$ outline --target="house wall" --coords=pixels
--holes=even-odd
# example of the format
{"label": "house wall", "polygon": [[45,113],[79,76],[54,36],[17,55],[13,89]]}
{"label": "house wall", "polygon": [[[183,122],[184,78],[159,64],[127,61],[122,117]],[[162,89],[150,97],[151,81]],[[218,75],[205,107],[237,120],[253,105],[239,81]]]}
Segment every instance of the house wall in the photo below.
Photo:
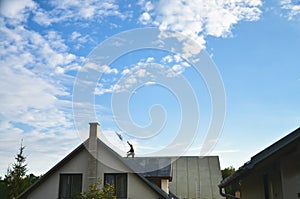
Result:
{"label": "house wall", "polygon": [[[104,173],[125,173],[129,172],[127,178],[128,180],[128,188],[127,192],[130,199],[140,199],[142,195],[144,199],[145,198],[158,199],[159,195],[153,190],[142,180],[134,173],[130,173],[124,164],[108,150],[104,147],[98,144],[98,151],[99,149],[98,155],[101,161],[105,162],[105,164],[98,162],[97,165],[97,176],[104,180]],[[54,199],[58,198],[59,190],[59,177],[61,173],[83,173],[83,191],[86,191],[88,188],[88,181],[87,177],[88,165],[88,158],[90,155],[87,150],[82,150],[72,159],[61,168],[59,169],[53,174],[45,181],[32,192],[29,194],[28,199]]]}
{"label": "house wall", "polygon": [[284,157],[281,163],[281,170],[282,186],[284,199],[299,199],[300,197],[300,154],[299,145],[298,147],[298,152],[294,151],[294,153],[287,157]]}
{"label": "house wall", "polygon": [[265,198],[264,183],[264,175],[267,180],[269,199],[295,199],[300,198],[300,151],[298,146],[297,150],[293,149],[288,153],[283,155],[279,158],[275,162],[261,165],[246,177],[244,177],[242,181],[241,192],[241,198],[244,199],[260,198],[263,199]]}
{"label": "house wall", "polygon": [[256,173],[252,174],[248,177],[244,179],[243,180],[241,183],[241,199],[264,199],[265,197],[264,198],[263,180],[261,174],[254,174]]}
{"label": "house wall", "polygon": [[128,198],[133,199],[139,199],[143,198],[148,199],[159,199],[159,195],[154,191],[139,178],[138,177],[137,175],[133,173],[129,173],[128,176]]}
{"label": "house wall", "polygon": [[187,157],[185,156],[173,161],[172,166],[173,177],[172,178],[172,182],[169,183],[169,190],[181,199],[187,198],[190,199],[218,199],[223,198],[219,193],[218,184],[222,179],[220,168],[219,160],[217,156],[209,156],[205,157],[193,156]]}
{"label": "house wall", "polygon": [[262,166],[258,169],[257,169],[252,172],[246,177],[241,181],[241,198],[244,199],[258,198],[265,199],[265,186],[268,193],[269,199],[283,199],[282,186],[280,164],[279,162],[268,165],[259,165]]}
{"label": "house wall", "polygon": [[60,173],[82,173],[83,175],[83,184],[87,180],[86,176],[87,176],[86,170],[87,172],[87,166],[88,152],[85,150],[80,151],[75,157],[68,162],[61,168],[59,169],[45,181],[32,192],[28,197],[28,199],[42,199],[40,198],[47,199],[54,199],[58,198],[59,186],[59,179]]}

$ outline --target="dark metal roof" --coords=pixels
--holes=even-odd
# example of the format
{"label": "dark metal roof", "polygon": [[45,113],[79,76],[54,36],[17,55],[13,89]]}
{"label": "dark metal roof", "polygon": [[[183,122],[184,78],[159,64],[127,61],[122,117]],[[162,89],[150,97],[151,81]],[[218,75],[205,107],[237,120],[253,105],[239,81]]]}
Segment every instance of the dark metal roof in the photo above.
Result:
{"label": "dark metal roof", "polygon": [[251,170],[253,169],[255,165],[262,162],[271,156],[276,155],[279,151],[295,142],[300,141],[300,127],[295,130],[289,134],[257,154],[252,157],[250,161],[247,162],[234,173],[229,176],[220,182],[219,187],[224,187],[239,179],[240,179],[245,175]]}
{"label": "dark metal roof", "polygon": [[123,159],[130,167],[132,169],[137,173],[139,173],[145,177],[153,177],[166,178],[171,179],[172,177],[171,164],[171,158],[169,157],[136,157],[134,158],[123,158]]}

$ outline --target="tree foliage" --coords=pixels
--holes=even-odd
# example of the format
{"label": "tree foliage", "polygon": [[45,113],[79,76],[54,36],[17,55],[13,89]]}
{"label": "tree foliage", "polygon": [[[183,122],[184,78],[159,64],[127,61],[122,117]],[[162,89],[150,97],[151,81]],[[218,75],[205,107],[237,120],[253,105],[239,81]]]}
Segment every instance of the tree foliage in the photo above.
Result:
{"label": "tree foliage", "polygon": [[[238,182],[236,182],[226,187],[225,188],[225,192],[226,194],[235,195],[235,192],[240,190],[240,186]],[[226,168],[222,170],[221,171],[223,180],[224,179],[226,178],[235,172],[235,168],[231,166]]]}
{"label": "tree foliage", "polygon": [[105,183],[102,187],[102,180],[99,178],[97,182],[98,183],[93,183],[89,185],[89,190],[86,192],[81,193],[78,199],[115,199],[118,197],[114,196],[115,191],[114,186],[107,183]]}
{"label": "tree foliage", "polygon": [[[21,141],[21,145],[19,149],[19,153],[15,156],[15,163],[11,164],[13,165],[7,169],[7,173],[4,178],[4,179],[0,181],[0,187],[1,197],[4,199],[9,198],[9,199],[17,197],[20,194],[27,188],[36,181],[39,177],[36,176],[32,174],[28,175],[26,175],[27,169],[26,158],[24,155],[24,151],[25,147],[23,146]],[[3,196],[2,194],[3,191]]]}
{"label": "tree foliage", "polygon": [[17,162],[13,163],[12,168],[8,168],[7,171],[5,178],[7,185],[8,192],[9,198],[12,198],[17,196],[26,188],[25,185],[25,181],[24,181],[26,174],[27,170],[26,166],[27,166],[26,162],[25,164],[26,158],[23,153],[25,148],[21,142],[21,145],[19,149],[19,153],[16,155],[15,160]]}
{"label": "tree foliage", "polygon": [[0,194],[1,198],[6,199],[8,198],[8,194],[7,187],[5,180],[0,177]]}

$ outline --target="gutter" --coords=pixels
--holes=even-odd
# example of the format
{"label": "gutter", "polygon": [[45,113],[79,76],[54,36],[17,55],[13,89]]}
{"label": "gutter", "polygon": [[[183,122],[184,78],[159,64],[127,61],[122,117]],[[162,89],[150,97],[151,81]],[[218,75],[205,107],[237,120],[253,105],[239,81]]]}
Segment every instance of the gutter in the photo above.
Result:
{"label": "gutter", "polygon": [[229,194],[223,193],[222,188],[224,187],[219,187],[219,192],[221,196],[232,199],[241,199],[239,198],[238,198],[234,196]]}

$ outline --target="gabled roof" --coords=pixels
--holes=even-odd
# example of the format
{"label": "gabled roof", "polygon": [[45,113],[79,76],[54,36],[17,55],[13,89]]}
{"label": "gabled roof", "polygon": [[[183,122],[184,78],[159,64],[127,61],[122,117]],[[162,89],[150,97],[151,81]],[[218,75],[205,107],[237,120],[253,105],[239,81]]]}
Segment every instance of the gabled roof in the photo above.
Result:
{"label": "gabled roof", "polygon": [[53,174],[70,160],[74,157],[80,152],[85,149],[85,147],[83,143],[80,145],[64,158],[47,172],[46,174],[42,175],[40,179],[33,184],[22,193],[18,196],[17,197],[16,199],[24,199],[41,184],[45,181]]}
{"label": "gabled roof", "polygon": [[241,178],[245,175],[251,170],[258,164],[262,162],[271,157],[275,156],[279,154],[280,156],[280,151],[282,151],[286,148],[291,146],[291,147],[295,144],[300,143],[300,126],[299,128],[295,130],[289,134],[257,154],[252,157],[250,161],[247,162],[234,173],[229,176],[220,182],[219,187],[224,187]]}
{"label": "gabled roof", "polygon": [[[59,169],[64,166],[67,162],[73,158],[80,152],[83,150],[87,150],[85,146],[89,143],[87,139],[85,142],[81,144],[74,150],[58,163],[45,174],[36,182],[28,188],[16,198],[19,199],[25,199],[32,192],[41,184],[44,182]],[[136,175],[153,190],[159,194],[161,198],[169,199],[169,197],[167,193],[166,193],[156,185],[152,183],[148,180],[141,174],[140,173],[136,173],[130,166],[127,161],[123,161],[125,160],[117,153],[109,147],[103,142],[99,139],[98,138],[98,143],[102,144],[105,147],[125,165]]]}

